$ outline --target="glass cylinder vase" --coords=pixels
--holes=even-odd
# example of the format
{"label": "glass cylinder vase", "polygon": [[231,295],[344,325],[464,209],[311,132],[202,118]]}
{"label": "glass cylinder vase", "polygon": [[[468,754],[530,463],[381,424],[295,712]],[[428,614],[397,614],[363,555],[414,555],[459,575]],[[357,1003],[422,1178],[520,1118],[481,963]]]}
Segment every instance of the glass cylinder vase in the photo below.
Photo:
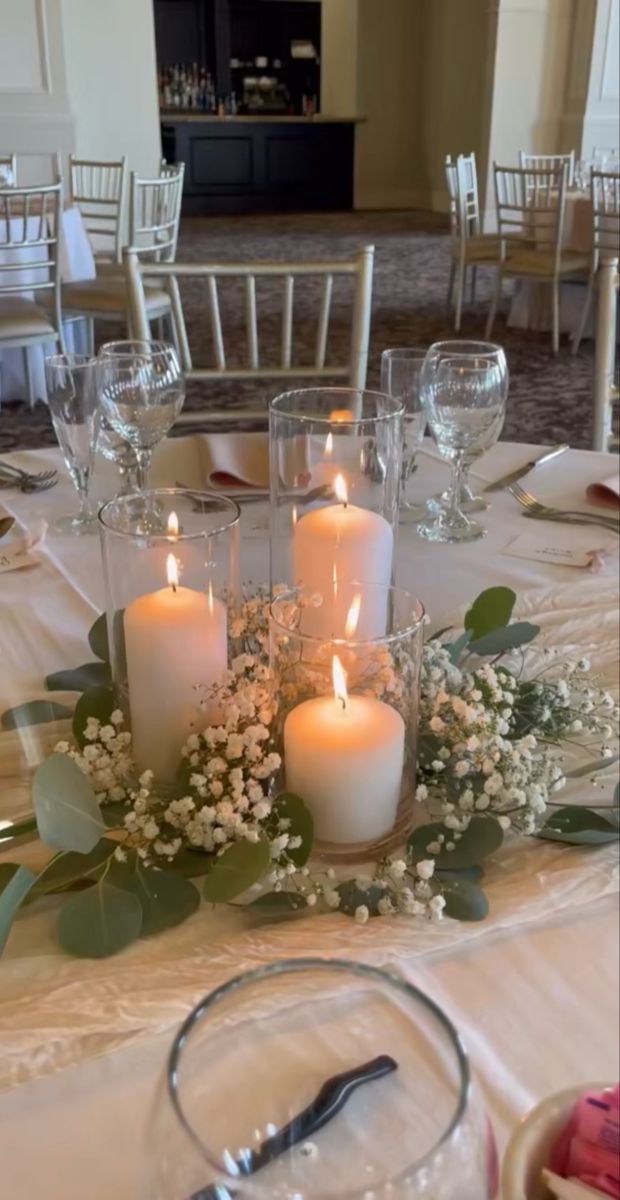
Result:
{"label": "glass cylinder vase", "polygon": [[[277,708],[276,735],[282,758],[285,789],[301,796],[315,819],[313,853],[326,860],[343,863],[364,862],[381,856],[405,841],[413,823],[420,670],[423,641],[423,607],[410,593],[392,587],[348,581],[342,584],[337,603],[322,607],[330,633],[318,637],[314,632],[317,594],[304,589],[285,590],[272,601],[270,613],[270,661]],[[381,613],[381,631],[368,638],[357,633],[368,608],[377,627]],[[341,622],[341,603],[344,599],[347,615]]]}
{"label": "glass cylinder vase", "polygon": [[[272,592],[277,585],[300,586],[319,595],[329,608],[338,603],[339,582],[353,578],[386,587],[393,583],[399,500],[404,407],[401,399],[379,393],[347,388],[315,388],[286,392],[275,399],[270,406],[270,478],[271,482],[270,577]],[[321,605],[315,609],[311,631],[319,636],[325,632]],[[366,613],[368,634],[376,632],[370,612]]]}
{"label": "glass cylinder vase", "polygon": [[234,501],[214,493],[197,493],[176,489],[158,489],[118,497],[102,506],[99,517],[106,595],[107,632],[116,700],[132,730],[132,754],[137,776],[149,768],[162,789],[174,784],[186,738],[208,725],[213,708],[212,692],[223,679],[228,663],[228,614],[239,598],[239,509]]}

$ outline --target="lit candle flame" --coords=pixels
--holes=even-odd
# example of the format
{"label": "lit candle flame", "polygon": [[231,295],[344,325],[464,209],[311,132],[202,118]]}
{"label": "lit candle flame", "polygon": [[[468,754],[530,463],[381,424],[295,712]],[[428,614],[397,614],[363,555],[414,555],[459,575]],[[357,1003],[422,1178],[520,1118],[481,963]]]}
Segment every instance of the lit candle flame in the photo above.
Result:
{"label": "lit candle flame", "polygon": [[167,582],[175,592],[179,582],[178,567],[178,563],[176,558],[171,552],[167,557],[166,563],[167,577]]}
{"label": "lit candle flame", "polygon": [[334,409],[330,414],[329,420],[334,423],[344,423],[354,420],[352,410],[346,409]]}
{"label": "lit candle flame", "polygon": [[343,474],[337,474],[334,480],[334,491],[338,500],[346,507],[348,503],[348,493],[346,483]]}
{"label": "lit candle flame", "polygon": [[352,639],[356,633],[360,614],[361,604],[361,594],[357,594],[352,601],[345,623],[345,638]]}
{"label": "lit candle flame", "polygon": [[208,596],[208,604],[210,615],[213,615],[214,609],[214,602],[212,581],[209,579]]}
{"label": "lit candle flame", "polygon": [[348,696],[347,697],[346,674],[338,657],[333,655],[332,666],[332,676],[335,699],[341,703],[343,709],[346,709]]}
{"label": "lit candle flame", "polygon": [[179,523],[177,514],[173,511],[171,511],[168,518],[167,529],[168,537],[177,538],[179,533]]}
{"label": "lit candle flame", "polygon": [[333,452],[333,435],[330,431],[327,435],[325,445],[324,455],[327,459],[331,457]]}
{"label": "lit candle flame", "polygon": [[293,504],[291,512],[291,518],[293,529],[296,525],[298,520],[298,514],[297,505]]}

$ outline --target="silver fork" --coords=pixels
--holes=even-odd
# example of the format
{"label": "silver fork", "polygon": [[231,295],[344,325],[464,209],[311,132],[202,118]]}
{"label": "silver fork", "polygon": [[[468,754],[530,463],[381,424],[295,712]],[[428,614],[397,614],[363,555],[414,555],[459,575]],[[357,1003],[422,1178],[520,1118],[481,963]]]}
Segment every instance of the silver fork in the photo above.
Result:
{"label": "silver fork", "polygon": [[561,521],[577,524],[589,524],[596,525],[614,532],[620,535],[620,522],[615,518],[596,513],[591,513],[581,510],[571,510],[559,509],[545,505],[517,483],[508,489],[521,506],[526,509],[527,515],[543,519]]}
{"label": "silver fork", "polygon": [[57,469],[51,469],[40,472],[27,472],[10,464],[0,462],[0,476],[7,477],[11,476],[22,481],[30,483],[35,483],[44,482],[52,478],[57,476]]}
{"label": "silver fork", "polygon": [[22,493],[30,493],[48,490],[56,485],[58,481],[54,471],[49,476],[36,480],[30,481],[23,479],[11,478],[0,475],[0,489],[18,488]]}

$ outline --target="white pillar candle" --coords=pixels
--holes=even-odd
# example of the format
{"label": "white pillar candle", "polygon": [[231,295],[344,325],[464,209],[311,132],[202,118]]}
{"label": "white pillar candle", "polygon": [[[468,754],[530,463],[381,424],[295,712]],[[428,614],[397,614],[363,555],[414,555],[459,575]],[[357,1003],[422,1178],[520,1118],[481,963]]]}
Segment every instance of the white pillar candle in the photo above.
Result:
{"label": "white pillar candle", "polygon": [[305,610],[302,631],[317,637],[342,636],[351,597],[349,588],[343,586],[353,580],[382,586],[375,592],[372,588],[365,594],[357,631],[358,638],[363,639],[384,635],[386,619],[386,589],[391,583],[394,538],[391,526],[381,514],[347,503],[345,482],[341,475],[336,477],[334,486],[341,502],[313,510],[300,517],[295,527],[293,543],[293,567],[296,584],[323,597],[323,605]]}
{"label": "white pillar candle", "polygon": [[196,685],[207,687],[222,681],[227,667],[227,616],[224,604],[209,594],[178,585],[175,581],[176,560],[173,555],[168,555],[169,585],[153,593],[144,595],[131,602],[124,611],[124,624],[133,754],[138,773],[151,768],[158,782],[173,783],[181,758],[181,750],[191,732],[204,728],[207,718],[199,706],[202,693]]}
{"label": "white pillar candle", "polygon": [[[393,828],[399,803],[404,760],[405,725],[401,716],[394,708],[372,697],[354,695],[347,697],[340,660],[334,658],[335,695],[306,700],[290,712],[284,725],[284,757],[287,789],[301,796],[313,814],[315,837],[320,841],[336,843],[359,843],[380,838]],[[337,682],[340,670],[342,682]]]}

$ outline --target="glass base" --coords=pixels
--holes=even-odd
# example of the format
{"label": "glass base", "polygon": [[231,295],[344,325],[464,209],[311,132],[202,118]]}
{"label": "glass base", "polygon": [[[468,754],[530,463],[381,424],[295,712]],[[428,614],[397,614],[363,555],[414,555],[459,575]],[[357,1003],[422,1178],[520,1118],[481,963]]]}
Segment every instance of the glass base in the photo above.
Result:
{"label": "glass base", "polygon": [[441,512],[435,519],[420,523],[417,527],[418,533],[427,540],[436,542],[449,543],[467,542],[479,539],[486,535],[486,530],[475,521],[466,521],[462,523],[450,524],[445,520],[445,514]]}
{"label": "glass base", "polygon": [[64,534],[69,534],[77,536],[95,534],[98,530],[98,521],[96,515],[89,516],[84,518],[73,514],[68,514],[57,519],[54,523],[53,528],[56,532]]}
{"label": "glass base", "polygon": [[[490,508],[490,503],[482,496],[477,496],[470,493],[468,494],[462,494],[459,500],[459,508],[464,514],[468,514],[485,511]],[[444,509],[449,505],[450,495],[448,491],[438,494],[434,494],[427,503],[427,514],[429,510],[435,514],[440,510]]]}
{"label": "glass base", "polygon": [[428,501],[418,504],[402,504],[400,509],[399,518],[399,523],[404,524],[416,523],[427,518],[429,515]]}

